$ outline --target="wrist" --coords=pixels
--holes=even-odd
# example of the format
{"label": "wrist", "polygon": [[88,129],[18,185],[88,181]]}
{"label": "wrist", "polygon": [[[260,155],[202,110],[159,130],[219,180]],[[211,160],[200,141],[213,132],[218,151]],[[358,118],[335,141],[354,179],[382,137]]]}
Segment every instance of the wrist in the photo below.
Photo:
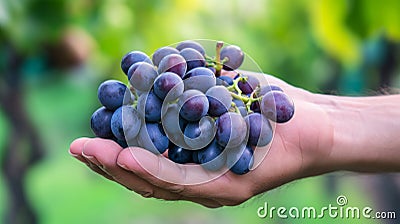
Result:
{"label": "wrist", "polygon": [[400,141],[398,135],[400,131],[400,121],[396,121],[400,116],[400,107],[398,106],[399,96],[363,97],[349,97],[327,96],[320,95],[320,99],[319,103],[329,117],[330,123],[333,128],[332,137],[332,145],[329,156],[326,161],[327,169],[332,171],[341,170],[364,172],[372,172],[399,171],[399,159]]}

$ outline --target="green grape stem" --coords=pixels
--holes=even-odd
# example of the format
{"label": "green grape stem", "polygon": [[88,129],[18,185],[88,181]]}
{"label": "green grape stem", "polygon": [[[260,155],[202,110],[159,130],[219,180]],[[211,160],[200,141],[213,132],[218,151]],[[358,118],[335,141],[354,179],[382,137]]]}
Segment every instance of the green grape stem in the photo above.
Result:
{"label": "green grape stem", "polygon": [[[258,97],[254,98],[254,91],[249,97],[247,96],[242,94],[242,92],[238,86],[238,83],[241,82],[247,81],[248,77],[241,76],[239,73],[239,77],[234,80],[232,85],[228,86],[227,88],[230,92],[231,96],[236,99],[238,99],[244,102],[246,107],[246,110],[251,113],[252,111],[250,108],[252,103],[257,102],[255,101],[260,101],[262,97]],[[235,110],[236,112],[240,112],[239,111],[235,103],[233,102],[232,101],[232,106]]]}
{"label": "green grape stem", "polygon": [[229,88],[228,86],[228,90],[232,91],[236,91],[240,96],[242,93],[242,92],[238,86],[238,84],[240,81],[245,82],[243,81],[247,81],[248,78],[246,77],[241,76],[240,72],[239,75],[241,77],[239,77],[233,81],[233,83]]}
{"label": "green grape stem", "polygon": [[132,94],[133,93],[135,97],[135,101],[136,99],[137,101],[138,95],[135,89],[134,90],[134,86],[133,88],[130,84],[129,87],[130,90]]}
{"label": "green grape stem", "polygon": [[235,110],[233,111],[237,113],[240,114],[239,108],[237,106],[233,101],[231,104],[231,108],[232,108]]}

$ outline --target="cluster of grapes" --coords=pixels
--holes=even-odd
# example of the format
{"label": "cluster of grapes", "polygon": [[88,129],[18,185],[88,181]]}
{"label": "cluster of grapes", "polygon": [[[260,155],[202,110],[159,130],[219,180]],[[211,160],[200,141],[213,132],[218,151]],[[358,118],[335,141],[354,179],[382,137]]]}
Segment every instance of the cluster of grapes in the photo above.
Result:
{"label": "cluster of grapes", "polygon": [[[253,76],[247,76],[235,71],[240,67],[244,59],[244,54],[238,46],[230,45],[224,47],[222,42],[216,42],[216,57],[206,55],[204,47],[196,41],[183,41],[174,48],[169,46],[160,48],[155,51],[151,60],[145,53],[138,51],[129,52],[122,58],[121,67],[129,81],[129,87],[120,81],[110,80],[101,83],[98,89],[98,98],[103,106],[93,113],[91,120],[91,127],[96,136],[103,138],[113,139],[123,147],[132,146],[139,146],[157,154],[162,154],[174,162],[182,164],[191,163],[200,164],[206,169],[212,171],[220,170],[224,165],[237,174],[245,174],[253,167],[253,152],[256,146],[266,146],[272,141],[273,131],[269,120],[279,123],[287,122],[294,115],[294,106],[292,100],[277,86],[267,85],[261,86],[259,80]],[[221,76],[221,71],[234,71],[235,77]]]}

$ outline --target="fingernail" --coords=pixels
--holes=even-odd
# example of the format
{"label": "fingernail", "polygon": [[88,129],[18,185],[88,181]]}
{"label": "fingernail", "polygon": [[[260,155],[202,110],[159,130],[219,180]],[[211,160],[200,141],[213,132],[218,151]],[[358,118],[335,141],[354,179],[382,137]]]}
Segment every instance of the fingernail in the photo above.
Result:
{"label": "fingernail", "polygon": [[102,167],[102,164],[93,156],[85,155],[83,152],[82,155],[84,157],[91,162],[96,165]]}
{"label": "fingernail", "polygon": [[70,150],[68,150],[69,154],[74,157],[78,157],[80,155],[72,153]]}
{"label": "fingernail", "polygon": [[117,165],[122,168],[126,170],[129,170],[127,166],[124,164],[120,164],[122,163],[117,162]]}

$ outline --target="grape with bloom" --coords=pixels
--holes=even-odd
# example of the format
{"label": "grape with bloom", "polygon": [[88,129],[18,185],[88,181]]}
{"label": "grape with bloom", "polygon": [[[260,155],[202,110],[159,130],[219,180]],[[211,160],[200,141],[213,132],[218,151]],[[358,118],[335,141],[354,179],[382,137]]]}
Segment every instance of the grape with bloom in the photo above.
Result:
{"label": "grape with bloom", "polygon": [[[258,147],[266,146],[272,141],[273,133],[271,122],[280,123],[288,122],[294,116],[294,104],[290,97],[278,86],[261,86],[260,81],[255,76],[247,76],[236,71],[242,64],[244,60],[244,54],[240,47],[232,45],[224,47],[222,42],[217,42],[215,57],[208,56],[202,44],[191,40],[180,42],[175,48],[170,46],[158,48],[151,58],[141,51],[132,51],[126,54],[121,61],[121,68],[127,77],[127,84],[114,80],[108,80],[101,83],[98,89],[98,97],[102,106],[94,112],[91,118],[91,128],[97,137],[112,139],[123,147],[130,146],[138,146],[157,154],[162,154],[172,161],[182,164],[200,164],[205,170],[216,171],[226,166],[234,174],[242,175],[250,171],[254,163],[254,151]],[[223,70],[232,71],[237,74],[235,78],[221,76]]]}

